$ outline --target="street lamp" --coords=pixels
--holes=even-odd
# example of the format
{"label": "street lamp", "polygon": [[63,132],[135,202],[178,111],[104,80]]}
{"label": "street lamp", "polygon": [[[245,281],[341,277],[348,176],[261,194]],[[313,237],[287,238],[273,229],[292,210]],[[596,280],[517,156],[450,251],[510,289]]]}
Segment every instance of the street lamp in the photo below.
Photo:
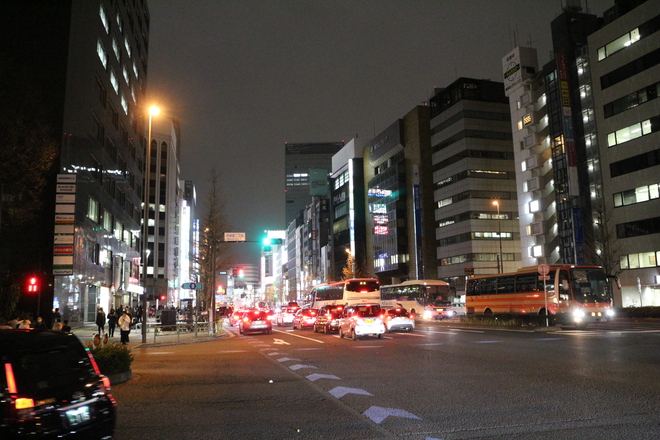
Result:
{"label": "street lamp", "polygon": [[141,327],[142,343],[147,343],[147,318],[148,314],[147,307],[147,274],[148,252],[148,232],[150,185],[150,164],[152,133],[152,122],[153,116],[157,116],[160,112],[159,108],[154,105],[149,108],[148,131],[148,136],[146,148],[144,179],[143,233],[143,240],[142,244],[143,256],[143,272],[142,276],[143,280],[142,309],[142,323]]}
{"label": "street lamp", "polygon": [[497,207],[498,226],[499,248],[498,269],[498,273],[503,273],[503,263],[502,240],[501,220],[500,211],[500,203],[496,200],[491,203]]}

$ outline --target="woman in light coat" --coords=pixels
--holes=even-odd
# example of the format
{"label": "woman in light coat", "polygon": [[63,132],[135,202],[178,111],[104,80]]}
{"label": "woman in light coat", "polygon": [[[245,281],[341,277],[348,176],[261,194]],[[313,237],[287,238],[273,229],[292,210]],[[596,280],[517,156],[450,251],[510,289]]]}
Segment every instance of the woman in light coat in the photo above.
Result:
{"label": "woman in light coat", "polygon": [[132,319],[129,313],[123,313],[118,319],[118,325],[120,329],[120,340],[121,344],[126,345],[129,341],[129,336],[131,323]]}

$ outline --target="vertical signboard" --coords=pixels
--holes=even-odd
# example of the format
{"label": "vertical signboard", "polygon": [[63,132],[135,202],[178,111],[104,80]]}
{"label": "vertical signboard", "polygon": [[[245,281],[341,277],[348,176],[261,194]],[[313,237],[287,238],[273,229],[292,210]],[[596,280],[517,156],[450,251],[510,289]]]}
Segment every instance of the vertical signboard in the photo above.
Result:
{"label": "vertical signboard", "polygon": [[574,197],[579,196],[579,189],[577,165],[577,157],[575,141],[573,130],[570,91],[568,79],[568,68],[566,58],[564,53],[559,52],[556,56],[557,67],[560,86],[561,100],[563,120],[564,142],[568,166],[568,172],[569,194]]}
{"label": "vertical signboard", "polygon": [[76,191],[76,174],[58,174],[57,178],[55,216],[53,258],[53,275],[73,275],[74,234],[74,230]]}

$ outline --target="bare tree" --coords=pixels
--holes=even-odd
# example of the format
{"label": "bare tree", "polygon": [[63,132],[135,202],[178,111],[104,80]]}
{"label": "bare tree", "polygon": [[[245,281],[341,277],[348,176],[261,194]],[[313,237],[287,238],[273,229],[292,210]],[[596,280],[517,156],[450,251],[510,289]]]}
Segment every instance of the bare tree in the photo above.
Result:
{"label": "bare tree", "polygon": [[619,255],[620,257],[621,250],[617,240],[616,231],[607,210],[603,207],[600,212],[598,221],[594,223],[593,231],[593,235],[587,238],[585,242],[585,248],[590,259],[596,264],[602,267],[607,274],[616,276],[621,273]]}
{"label": "bare tree", "polygon": [[201,280],[204,286],[204,290],[198,292],[198,309],[202,306],[209,311],[209,316],[212,316],[212,301],[216,287],[215,278],[219,271],[229,263],[229,247],[224,242],[224,233],[228,231],[229,225],[225,213],[225,203],[221,194],[219,173],[214,167],[211,172],[211,186],[206,197],[204,207],[204,214],[201,221],[201,230],[199,248],[199,264],[201,272]]}
{"label": "bare tree", "polygon": [[364,267],[364,263],[359,265],[354,256],[353,256],[351,252],[347,252],[347,259],[346,264],[342,270],[342,280],[346,280],[354,278],[368,278],[372,277],[368,270]]}

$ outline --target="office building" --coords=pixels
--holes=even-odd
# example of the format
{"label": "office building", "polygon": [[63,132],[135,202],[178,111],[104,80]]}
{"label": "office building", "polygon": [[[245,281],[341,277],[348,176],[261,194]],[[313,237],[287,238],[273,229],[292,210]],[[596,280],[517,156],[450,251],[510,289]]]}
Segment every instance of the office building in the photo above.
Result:
{"label": "office building", "polygon": [[460,296],[464,290],[465,275],[469,273],[480,275],[500,273],[516,270],[520,263],[520,233],[518,229],[517,197],[511,129],[511,118],[503,83],[469,78],[460,78],[442,90],[438,89],[430,100],[432,160],[435,212],[434,237],[437,241],[437,277],[448,282]]}
{"label": "office building", "polygon": [[27,112],[20,116],[35,126],[48,127],[47,140],[55,145],[55,154],[46,174],[48,184],[42,194],[37,220],[22,223],[3,216],[6,227],[0,232],[3,244],[2,267],[18,281],[27,271],[37,274],[42,279],[38,313],[47,314],[51,307],[60,307],[64,318],[74,321],[93,321],[98,306],[108,308],[121,304],[136,305],[141,288],[139,278],[144,153],[146,144],[145,92],[149,40],[149,13],[146,1],[17,1],[3,2],[1,57],[3,61],[2,84],[12,84],[11,98],[3,100],[1,105]]}
{"label": "office building", "polygon": [[604,206],[595,222],[598,250],[610,272],[618,273],[623,290],[615,289],[615,304],[619,306],[660,306],[660,197],[658,173],[660,169],[660,73],[660,0],[637,1],[620,1],[604,13],[605,25],[588,37],[588,62],[597,128],[597,135],[603,184]]}
{"label": "office building", "polygon": [[435,241],[427,239],[434,236],[433,209],[433,191],[430,171],[431,157],[431,138],[429,130],[430,110],[428,106],[417,106],[370,141],[364,149],[364,180],[366,184],[366,223],[367,253],[369,270],[385,285],[411,279],[434,279],[437,275],[436,268]]}
{"label": "office building", "polygon": [[329,196],[328,182],[327,178],[332,166],[332,156],[338,152],[343,146],[344,142],[330,142],[326,143],[285,143],[285,222],[287,226],[311,201],[311,196]]}

